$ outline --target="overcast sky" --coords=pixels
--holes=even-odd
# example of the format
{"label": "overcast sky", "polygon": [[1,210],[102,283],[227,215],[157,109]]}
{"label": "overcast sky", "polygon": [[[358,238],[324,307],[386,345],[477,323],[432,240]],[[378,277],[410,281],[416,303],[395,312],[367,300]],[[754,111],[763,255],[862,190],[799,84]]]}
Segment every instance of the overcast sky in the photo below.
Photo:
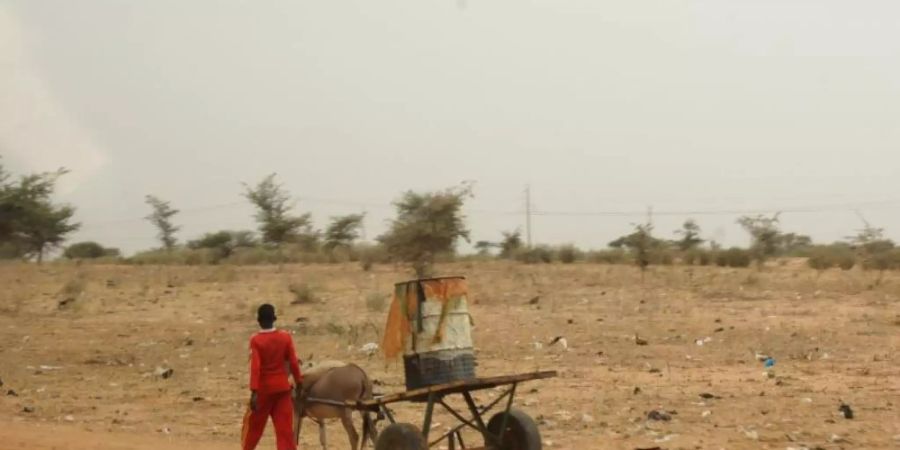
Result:
{"label": "overcast sky", "polygon": [[854,210],[900,239],[900,3],[895,1],[793,0],[626,1],[584,0],[134,1],[0,0],[0,150],[4,164],[19,172],[69,167],[59,198],[76,206],[83,227],[77,236],[131,251],[156,245],[143,198],[148,193],[173,201],[186,239],[212,229],[253,228],[251,208],[240,197],[242,186],[274,171],[297,198],[297,211],[310,211],[321,227],[330,216],[367,210],[367,237],[383,232],[391,203],[403,189],[438,189],[473,179],[476,195],[467,209],[474,240],[497,238],[500,231],[524,227],[524,187],[532,185],[535,242],[600,247],[626,231],[652,205],[657,233],[667,237],[686,217],[695,216],[708,238],[743,245],[747,237],[734,223],[740,211],[783,211],[783,227],[827,242],[850,234],[861,226]]}

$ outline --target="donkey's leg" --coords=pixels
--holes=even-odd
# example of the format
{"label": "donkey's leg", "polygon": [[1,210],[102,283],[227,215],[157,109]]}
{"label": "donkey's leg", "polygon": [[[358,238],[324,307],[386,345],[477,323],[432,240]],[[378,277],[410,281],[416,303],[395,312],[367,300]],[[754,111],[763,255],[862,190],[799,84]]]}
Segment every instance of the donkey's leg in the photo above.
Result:
{"label": "donkey's leg", "polygon": [[295,417],[296,421],[294,425],[295,444],[299,447],[299,440],[302,424],[303,419],[304,415],[296,414],[295,412]]}
{"label": "donkey's leg", "polygon": [[327,450],[326,431],[325,422],[324,418],[319,421],[319,432],[320,442],[323,450]]}
{"label": "donkey's leg", "polygon": [[359,442],[359,436],[354,426],[352,421],[351,410],[346,408],[341,411],[341,417],[340,415],[341,422],[347,434],[350,441],[350,446],[351,450],[356,450],[359,448],[357,446]]}

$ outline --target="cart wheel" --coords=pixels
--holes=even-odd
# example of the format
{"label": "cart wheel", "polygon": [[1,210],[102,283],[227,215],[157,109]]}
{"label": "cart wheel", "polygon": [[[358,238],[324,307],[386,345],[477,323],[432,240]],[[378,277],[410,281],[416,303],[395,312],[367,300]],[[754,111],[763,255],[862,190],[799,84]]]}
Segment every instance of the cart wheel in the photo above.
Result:
{"label": "cart wheel", "polygon": [[[536,424],[532,418],[522,411],[511,407],[507,421],[506,428],[503,434],[501,450],[542,450],[542,445],[540,435]],[[494,435],[499,436],[503,420],[505,413],[501,412],[494,415],[488,423],[487,428]],[[491,443],[486,441],[486,445],[489,449]]]}
{"label": "cart wheel", "polygon": [[375,450],[426,450],[427,445],[421,432],[416,426],[406,423],[395,423],[390,425],[380,432],[376,441]]}

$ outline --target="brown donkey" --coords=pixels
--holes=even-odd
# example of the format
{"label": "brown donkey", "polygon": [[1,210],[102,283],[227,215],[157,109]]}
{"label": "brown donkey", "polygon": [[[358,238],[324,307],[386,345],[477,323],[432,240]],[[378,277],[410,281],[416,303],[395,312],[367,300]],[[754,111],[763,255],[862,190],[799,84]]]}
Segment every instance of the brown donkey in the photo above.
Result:
{"label": "brown donkey", "polygon": [[298,442],[303,418],[308,417],[319,425],[319,437],[323,450],[327,449],[325,426],[325,419],[340,419],[349,439],[352,450],[363,449],[367,439],[371,441],[374,448],[375,429],[371,414],[366,412],[362,413],[363,419],[363,430],[362,441],[354,426],[351,414],[353,409],[330,403],[317,402],[316,400],[324,400],[328,402],[336,402],[355,401],[372,399],[373,395],[372,384],[364,370],[355,364],[331,361],[318,364],[312,368],[304,371],[303,385],[294,401],[295,419],[294,429],[296,442]]}

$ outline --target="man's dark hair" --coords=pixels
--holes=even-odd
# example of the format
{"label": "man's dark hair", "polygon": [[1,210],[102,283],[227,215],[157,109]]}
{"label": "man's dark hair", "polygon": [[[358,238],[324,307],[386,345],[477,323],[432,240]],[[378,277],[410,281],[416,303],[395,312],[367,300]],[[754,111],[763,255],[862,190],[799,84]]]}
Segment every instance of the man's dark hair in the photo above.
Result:
{"label": "man's dark hair", "polygon": [[258,307],[257,313],[257,321],[262,325],[272,325],[277,319],[274,306],[270,304],[263,304]]}

